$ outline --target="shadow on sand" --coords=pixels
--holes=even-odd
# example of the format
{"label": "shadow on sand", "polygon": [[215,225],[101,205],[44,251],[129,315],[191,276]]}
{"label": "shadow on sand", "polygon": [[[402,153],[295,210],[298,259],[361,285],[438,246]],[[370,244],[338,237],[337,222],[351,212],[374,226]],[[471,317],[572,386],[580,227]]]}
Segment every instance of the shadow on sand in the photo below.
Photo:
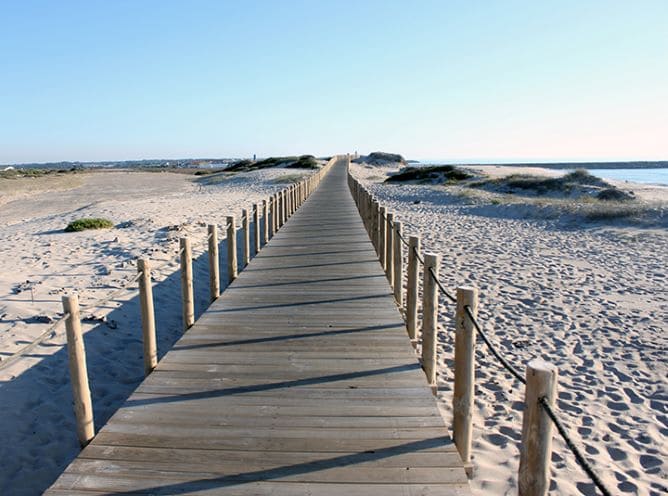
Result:
{"label": "shadow on sand", "polygon": [[[0,425],[4,434],[0,448],[0,460],[4,460],[0,472],[0,494],[25,495],[40,494],[48,488],[80,451],[76,433],[66,347],[47,343],[42,348],[59,347],[54,354],[32,353],[31,357],[40,357],[41,361],[14,378],[0,383]],[[112,329],[105,323],[100,323],[84,334],[89,380],[92,398],[96,432],[101,428],[144,379],[139,297],[136,295],[108,313],[107,322],[114,321],[119,327]],[[176,265],[174,273],[153,286],[159,358],[163,356],[182,335],[180,273]],[[208,253],[193,258],[195,313],[197,319],[209,305]],[[226,288],[227,240],[223,239],[220,244],[221,290]],[[242,259],[241,253],[242,233],[237,233],[238,260]]]}

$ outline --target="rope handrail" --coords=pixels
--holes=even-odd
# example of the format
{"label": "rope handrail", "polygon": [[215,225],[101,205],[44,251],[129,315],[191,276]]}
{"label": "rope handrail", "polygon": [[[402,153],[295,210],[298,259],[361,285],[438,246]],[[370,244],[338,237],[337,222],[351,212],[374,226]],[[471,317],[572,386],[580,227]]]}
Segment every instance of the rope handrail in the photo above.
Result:
{"label": "rope handrail", "polygon": [[[565,427],[558,417],[555,411],[544,396],[538,399],[539,404],[554,424],[561,437],[575,457],[578,463],[594,483],[604,496],[610,496],[612,494],[599,477],[569,435]],[[490,340],[478,322],[470,306],[465,304],[464,309],[465,313],[484,342],[491,353],[506,370],[518,381],[522,384],[526,386],[526,380],[510,362],[503,357]],[[444,287],[437,277],[432,267],[429,267],[429,273],[439,289],[445,296],[453,302],[458,301]],[[418,261],[424,266],[424,261],[420,256],[415,247],[412,248],[413,253]],[[390,226],[393,227],[394,221],[390,220],[380,211],[380,216],[387,221]],[[405,246],[411,248],[400,233],[396,233]]]}
{"label": "rope handrail", "polygon": [[453,303],[457,301],[456,297],[449,293],[438,279],[432,267],[429,267],[428,269],[431,276],[437,286],[444,295]]}
{"label": "rope handrail", "polygon": [[[55,335],[54,332],[59,326],[70,314],[65,314],[49,326],[46,330],[30,343],[0,362],[0,371],[13,363],[40,344],[46,339]],[[106,296],[98,300],[88,303],[80,305],[80,308],[89,311],[99,308],[115,298],[120,294],[128,289],[130,285],[137,282],[144,275],[140,270],[136,275],[122,282],[119,288],[116,289]],[[183,254],[184,250],[182,247],[178,252],[175,259],[173,258],[158,266],[151,269],[153,273],[161,270],[178,262],[178,258]],[[210,232],[204,239],[191,247],[197,249],[204,246],[213,236]],[[227,229],[234,224],[229,222],[218,226]],[[237,228],[243,228],[242,224]],[[247,216],[242,216],[242,220]],[[227,238],[221,238],[222,241]]]}
{"label": "rope handrail", "polygon": [[485,343],[490,351],[510,374],[522,384],[526,384],[525,378],[503,357],[501,355],[491,342],[477,321],[472,311],[470,306],[466,305],[464,308],[466,314]]}
{"label": "rope handrail", "polygon": [[128,288],[132,283],[137,282],[140,278],[142,274],[138,272],[135,276],[123,282],[120,287],[113,291],[108,295],[104,297],[99,300],[89,303],[81,305],[81,308],[92,309],[100,307],[109,301],[113,299],[119,294]]}
{"label": "rope handrail", "polygon": [[418,251],[414,246],[412,249],[415,256],[418,261],[424,266],[425,263],[423,258],[420,255]]}
{"label": "rope handrail", "polygon": [[16,361],[41,343],[45,339],[55,331],[60,324],[70,317],[70,313],[66,313],[48,327],[44,332],[29,344],[14,353],[0,362],[0,370],[4,369]]}
{"label": "rope handrail", "polygon": [[554,424],[565,443],[575,457],[577,461],[601,492],[605,496],[611,496],[611,493],[594,471],[592,467],[574,443],[553,409],[544,396],[541,396],[538,401],[541,406]]}
{"label": "rope handrail", "polygon": [[407,247],[410,247],[409,243],[407,242],[400,232],[396,231],[395,232],[401,242]]}

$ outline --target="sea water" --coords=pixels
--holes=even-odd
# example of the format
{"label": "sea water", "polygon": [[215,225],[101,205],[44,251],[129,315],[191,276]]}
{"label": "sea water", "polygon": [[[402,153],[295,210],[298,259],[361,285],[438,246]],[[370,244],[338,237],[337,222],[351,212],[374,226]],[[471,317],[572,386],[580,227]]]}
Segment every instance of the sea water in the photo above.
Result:
{"label": "sea water", "polygon": [[589,173],[604,179],[620,180],[641,183],[668,185],[668,168],[657,168],[651,169],[588,169]]}

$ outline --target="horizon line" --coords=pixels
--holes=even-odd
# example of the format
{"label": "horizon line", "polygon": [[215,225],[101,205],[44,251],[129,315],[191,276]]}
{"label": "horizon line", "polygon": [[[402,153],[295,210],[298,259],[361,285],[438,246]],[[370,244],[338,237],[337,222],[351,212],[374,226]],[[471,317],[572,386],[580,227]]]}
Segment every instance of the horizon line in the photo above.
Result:
{"label": "horizon line", "polygon": [[[414,161],[422,163],[439,162],[444,164],[481,165],[520,165],[543,164],[581,164],[604,163],[635,163],[668,162],[668,158],[661,159],[615,158],[565,158],[561,159],[545,158],[435,158],[428,157],[412,158],[403,157],[406,162]],[[219,157],[194,157],[164,158],[139,158],[88,160],[64,160],[5,163],[0,165],[2,167],[10,167],[33,166],[59,164],[90,164],[155,161],[237,160],[250,159],[246,156],[221,156]],[[257,156],[257,159],[271,158],[273,155]],[[327,155],[319,156],[315,158],[326,158]],[[279,157],[284,155],[274,155]]]}

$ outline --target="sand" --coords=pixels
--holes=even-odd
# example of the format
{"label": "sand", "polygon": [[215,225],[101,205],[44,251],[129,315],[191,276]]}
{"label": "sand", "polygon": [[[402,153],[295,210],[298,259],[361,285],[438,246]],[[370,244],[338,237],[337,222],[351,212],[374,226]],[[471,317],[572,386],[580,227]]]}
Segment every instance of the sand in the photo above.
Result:
{"label": "sand", "polygon": [[[450,290],[470,283],[480,288],[480,320],[503,354],[524,373],[525,364],[533,358],[540,357],[559,367],[558,409],[568,429],[614,494],[666,495],[666,461],[668,457],[668,355],[668,231],[664,228],[642,229],[625,224],[579,223],[532,215],[532,209],[516,205],[481,205],[480,199],[451,195],[442,187],[426,185],[387,185],[379,183],[390,170],[353,165],[353,172],[396,216],[406,233],[420,235],[426,251],[442,254],[441,279]],[[477,364],[473,446],[475,473],[471,483],[475,495],[516,495],[523,402],[523,387],[502,370],[481,342],[477,343]],[[550,495],[599,494],[561,440],[555,437]],[[441,300],[439,342],[439,402],[447,422],[451,421],[453,334],[453,306]],[[652,192],[651,200],[668,202],[668,189],[623,183],[625,187]],[[530,172],[554,176],[562,171],[536,170]],[[512,170],[495,170],[494,174],[510,174]]]}
{"label": "sand", "polygon": [[[376,183],[390,169],[353,166],[354,173],[394,210],[408,233],[420,234],[427,249],[443,255],[442,279],[449,288],[475,283],[481,290],[480,319],[505,355],[521,369],[531,358],[542,357],[560,367],[559,410],[568,428],[614,493],[647,495],[665,494],[668,422],[666,363],[668,307],[668,234],[664,228],[640,229],[625,225],[577,225],[531,215],[533,207],[481,205],[478,200],[452,196],[439,187],[410,185],[388,186]],[[218,223],[281,187],[274,178],[295,172],[277,169],[241,174],[219,184],[203,185],[187,175],[165,173],[101,172],[62,177],[55,182],[17,182],[0,193],[0,357],[6,357],[32,340],[49,325],[41,321],[58,317],[61,295],[76,289],[84,304],[107,294],[136,273],[135,257],[148,256],[156,265],[176,261],[178,237],[188,234],[195,245],[196,314],[203,312],[207,301],[207,260],[202,255],[207,223]],[[37,494],[47,487],[78,452],[62,328],[27,357],[0,372],[0,494]],[[472,483],[475,494],[515,495],[523,392],[479,344],[474,441],[475,473]],[[84,326],[96,424],[99,429],[143,378],[140,322],[136,292],[129,290],[104,308],[95,310]],[[181,334],[179,277],[175,263],[154,274],[159,354],[163,355]],[[555,440],[552,494],[597,494],[561,441]],[[446,420],[450,420],[452,339],[451,306],[441,305],[439,399]],[[62,233],[68,221],[85,216],[104,216],[123,226],[112,230]],[[654,199],[666,198],[665,191],[650,188]]]}
{"label": "sand", "polygon": [[[136,274],[136,257],[148,257],[154,266],[170,264],[153,273],[159,356],[163,355],[182,333],[179,276],[177,264],[178,238],[187,235],[193,240],[196,316],[206,308],[208,301],[208,261],[204,253],[207,223],[224,224],[226,215],[241,216],[241,211],[285,186],[275,180],[311,171],[272,169],[234,175],[228,179],[208,175],[203,179],[184,174],[117,171],[85,173],[0,182],[0,357],[6,358],[41,334],[61,311],[61,295],[75,290],[84,306],[108,294]],[[0,371],[0,494],[25,495],[39,494],[51,484],[79,451],[75,430],[63,327],[26,357]],[[140,316],[136,291],[130,289],[100,309],[85,310],[84,332],[96,427],[100,428],[143,378]],[[81,217],[106,217],[119,226],[115,229],[66,233],[62,231],[68,222]],[[221,272],[225,274],[226,248],[221,246]]]}

